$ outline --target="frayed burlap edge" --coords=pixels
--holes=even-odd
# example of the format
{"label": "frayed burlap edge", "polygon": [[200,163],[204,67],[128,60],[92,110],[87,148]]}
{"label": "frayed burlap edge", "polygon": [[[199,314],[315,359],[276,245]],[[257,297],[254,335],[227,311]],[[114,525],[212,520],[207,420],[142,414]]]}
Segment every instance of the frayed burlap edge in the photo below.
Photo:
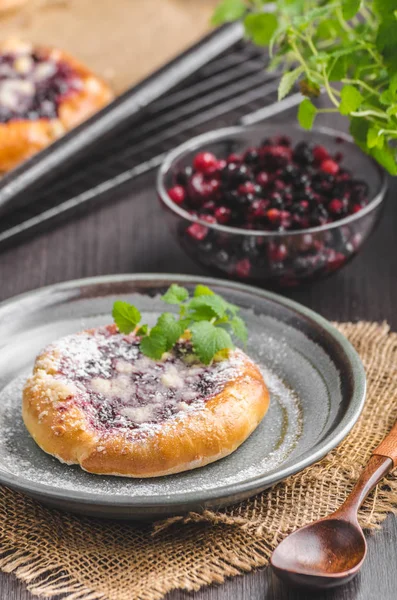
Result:
{"label": "frayed burlap edge", "polygon": [[[47,598],[62,593],[66,600],[158,600],[171,590],[178,588],[193,591],[211,583],[221,583],[226,578],[266,565],[273,549],[289,532],[336,509],[346,497],[372,451],[390,429],[397,417],[397,334],[389,332],[388,326],[371,323],[345,324],[336,325],[350,340],[362,357],[368,378],[368,396],[362,416],[346,440],[317,464],[247,501],[223,510],[191,514],[144,526],[107,522],[64,514],[46,508],[32,500],[5,488],[0,489],[0,570],[14,574],[25,583],[32,594]],[[378,487],[360,511],[360,522],[367,529],[377,528],[390,512],[397,512],[397,478],[391,474]]]}

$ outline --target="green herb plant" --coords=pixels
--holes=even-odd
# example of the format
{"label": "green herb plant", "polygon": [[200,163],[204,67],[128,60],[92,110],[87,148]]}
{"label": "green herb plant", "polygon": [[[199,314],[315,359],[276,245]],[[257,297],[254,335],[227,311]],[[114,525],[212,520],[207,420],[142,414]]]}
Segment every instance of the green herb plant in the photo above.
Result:
{"label": "green herb plant", "polygon": [[[375,159],[393,175],[397,174],[397,158],[395,141],[397,137],[397,0],[275,0],[273,12],[265,12],[268,0],[222,0],[214,13],[213,20],[214,25],[242,19],[247,37],[259,46],[269,46],[271,58],[270,69],[284,65],[284,74],[281,79],[278,92],[280,100],[286,96],[298,82],[304,98],[299,107],[298,119],[301,126],[310,130],[317,115],[321,113],[339,113],[350,118],[350,131],[357,144]],[[330,100],[331,108],[317,108],[313,101],[320,93],[324,89]]]}
{"label": "green herb plant", "polygon": [[238,316],[239,308],[224,299],[205,286],[201,285],[196,286],[192,298],[187,289],[173,283],[161,299],[165,302],[179,307],[179,313],[164,312],[159,317],[154,327],[150,328],[145,324],[141,324],[141,313],[135,306],[123,301],[115,301],[113,308],[112,315],[120,333],[128,334],[135,331],[137,336],[141,336],[140,347],[143,354],[155,360],[161,359],[164,353],[172,349],[178,340],[183,336],[191,340],[193,350],[201,362],[208,364],[215,358],[223,358],[226,350],[234,348],[232,336],[238,338],[245,344],[247,340],[247,331],[243,320]]}

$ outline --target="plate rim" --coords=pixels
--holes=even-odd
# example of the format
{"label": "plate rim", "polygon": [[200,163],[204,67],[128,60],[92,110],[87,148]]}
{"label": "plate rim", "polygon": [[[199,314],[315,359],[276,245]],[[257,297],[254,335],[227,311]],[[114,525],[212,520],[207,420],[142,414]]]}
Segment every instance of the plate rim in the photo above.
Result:
{"label": "plate rim", "polygon": [[344,335],[329,321],[313,310],[295,301],[274,292],[243,283],[200,275],[165,273],[142,273],[103,275],[69,280],[38,288],[17,295],[0,302],[0,327],[5,312],[15,304],[44,295],[100,284],[131,282],[155,282],[161,279],[165,284],[175,282],[189,284],[222,285],[238,291],[256,295],[288,308],[314,322],[324,330],[338,343],[349,363],[352,374],[352,391],[347,412],[338,423],[333,431],[315,445],[315,452],[312,447],[305,451],[300,459],[288,466],[278,470],[276,475],[258,475],[238,483],[230,483],[220,487],[200,491],[180,492],[173,496],[164,493],[153,497],[133,496],[126,494],[103,494],[62,488],[58,490],[46,484],[32,481],[0,469],[0,484],[22,492],[56,501],[66,501],[75,504],[102,506],[108,508],[154,509],[169,506],[175,507],[176,513],[179,506],[195,505],[211,501],[225,504],[225,498],[246,497],[277,483],[317,462],[338,445],[349,433],[357,421],[364,407],[367,386],[365,369],[358,353]]}

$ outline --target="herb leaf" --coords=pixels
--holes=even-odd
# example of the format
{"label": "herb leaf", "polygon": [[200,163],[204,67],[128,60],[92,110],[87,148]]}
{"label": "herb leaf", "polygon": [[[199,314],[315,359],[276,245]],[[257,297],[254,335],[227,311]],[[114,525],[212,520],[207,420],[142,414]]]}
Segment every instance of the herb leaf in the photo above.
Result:
{"label": "herb leaf", "polygon": [[175,344],[185,331],[187,325],[186,321],[181,321],[176,319],[175,315],[166,312],[161,315],[158,319],[156,326],[151,331],[160,331],[166,340],[166,351],[170,350]]}
{"label": "herb leaf", "polygon": [[115,302],[113,308],[113,316],[121,333],[130,333],[136,329],[136,335],[140,337],[140,348],[143,354],[155,360],[160,360],[164,353],[172,349],[182,336],[192,340],[193,351],[203,363],[208,364],[214,359],[226,358],[228,348],[233,348],[231,334],[245,343],[247,339],[247,331],[243,320],[237,315],[239,308],[221,297],[205,285],[197,285],[192,298],[188,290],[176,284],[172,284],[162,298],[166,303],[179,305],[179,314],[164,312],[158,318],[155,326],[149,329],[148,325],[140,323],[141,315],[137,308],[125,302],[119,301]]}
{"label": "herb leaf", "polygon": [[298,115],[298,121],[302,128],[307,129],[311,129],[315,118],[317,113],[317,109],[307,97],[301,103],[299,106]]}
{"label": "herb leaf", "polygon": [[213,15],[211,20],[212,24],[216,26],[226,22],[237,20],[245,14],[247,7],[243,0],[223,0],[216,8]]}
{"label": "herb leaf", "polygon": [[161,359],[163,355],[167,350],[167,341],[166,337],[159,329],[153,328],[148,335],[141,340],[140,346],[141,352],[150,358],[156,360]]}
{"label": "herb leaf", "polygon": [[214,293],[211,289],[204,285],[200,284],[198,284],[195,289],[194,293],[194,297],[197,297],[205,295],[210,296],[214,295]]}
{"label": "herb leaf", "polygon": [[357,13],[360,8],[361,2],[361,0],[342,0],[342,13],[345,20],[349,20],[353,18]]}
{"label": "herb leaf", "polygon": [[189,293],[187,289],[183,287],[176,284],[172,284],[165,294],[162,296],[162,300],[170,304],[179,304],[185,301],[189,297]]}
{"label": "herb leaf", "polygon": [[241,318],[242,317],[234,316],[230,322],[230,324],[231,328],[235,336],[239,339],[245,344],[247,343],[248,339],[248,334],[246,326],[244,322]]}
{"label": "herb leaf", "polygon": [[297,80],[304,70],[302,66],[300,66],[290,71],[286,72],[281,79],[279,84],[278,91],[278,100],[282,100],[291,90],[293,86]]}
{"label": "herb leaf", "polygon": [[[321,0],[274,0],[274,13],[263,12],[268,0],[244,0],[237,12],[229,11],[225,20],[240,19],[244,24],[246,36],[259,46],[268,45],[271,58],[269,69],[282,66],[284,71],[279,87],[279,100],[284,99],[298,80],[301,93],[308,98],[301,103],[298,110],[298,121],[303,128],[310,129],[317,114],[325,112],[342,114],[349,119],[354,138],[361,149],[373,157],[393,175],[397,169],[397,155],[396,151],[397,127],[397,0]],[[319,95],[322,88],[330,99],[330,107],[317,109],[309,100]],[[223,0],[221,7],[236,5],[237,0]],[[217,12],[219,22],[223,12]],[[243,3],[248,11],[243,13]]]}
{"label": "herb leaf", "polygon": [[274,13],[260,13],[258,14],[250,14],[245,17],[244,23],[246,32],[249,38],[256,44],[261,46],[265,46],[269,44],[277,28],[278,21]]}
{"label": "herb leaf", "polygon": [[127,334],[131,333],[136,327],[139,323],[141,319],[141,315],[138,309],[134,306],[126,302],[122,301],[116,301],[113,306],[112,316],[120,332]]}
{"label": "herb leaf", "polygon": [[213,358],[218,352],[229,348],[233,348],[233,343],[229,333],[223,329],[216,326],[209,322],[204,321],[195,323],[191,327],[192,342],[195,353],[204,364],[209,364]]}
{"label": "herb leaf", "polygon": [[352,85],[345,85],[341,91],[341,102],[339,108],[341,115],[347,115],[356,110],[361,105],[363,101],[363,97],[361,93]]}
{"label": "herb leaf", "polygon": [[220,296],[213,294],[215,295],[205,295],[193,298],[188,304],[186,308],[190,311],[193,311],[192,318],[197,320],[217,318],[222,318],[225,316],[226,306],[225,301]]}

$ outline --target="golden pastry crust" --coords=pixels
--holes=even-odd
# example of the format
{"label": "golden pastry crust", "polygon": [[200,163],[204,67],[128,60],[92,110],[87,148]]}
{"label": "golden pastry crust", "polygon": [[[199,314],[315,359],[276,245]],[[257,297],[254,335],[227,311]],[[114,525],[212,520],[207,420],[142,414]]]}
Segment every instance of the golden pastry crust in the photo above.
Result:
{"label": "golden pastry crust", "polygon": [[107,84],[74,58],[61,50],[43,47],[34,47],[30,44],[11,39],[0,43],[0,54],[14,53],[18,56],[26,57],[35,52],[56,63],[66,63],[74,72],[76,77],[81,83],[81,88],[65,95],[59,102],[57,118],[38,118],[34,120],[19,118],[0,123],[0,172],[7,172],[42,149],[85,120],[107,104],[113,99],[113,93]]}
{"label": "golden pastry crust", "polygon": [[23,395],[23,419],[28,430],[39,446],[46,452],[69,464],[78,464],[85,470],[92,473],[144,478],[161,476],[201,467],[228,455],[238,448],[255,429],[266,413],[269,403],[269,394],[258,367],[240,350],[230,352],[229,359],[239,366],[223,385],[220,391],[207,399],[201,408],[183,414],[183,418],[175,417],[166,419],[155,426],[152,431],[142,435],[140,428],[126,435],[114,428],[109,431],[101,431],[92,426],[85,411],[72,400],[76,391],[73,382],[67,382],[55,377],[58,373],[59,355],[57,348],[52,348],[37,358],[33,374],[26,384]]}

